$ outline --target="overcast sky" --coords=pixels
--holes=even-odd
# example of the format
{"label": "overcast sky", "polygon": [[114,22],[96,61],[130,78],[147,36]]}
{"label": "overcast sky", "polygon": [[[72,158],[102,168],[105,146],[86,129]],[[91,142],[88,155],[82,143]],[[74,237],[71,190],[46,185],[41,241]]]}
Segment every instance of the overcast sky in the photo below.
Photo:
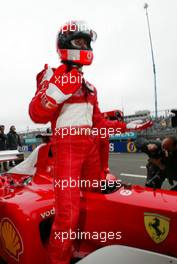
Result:
{"label": "overcast sky", "polygon": [[[28,115],[28,105],[36,90],[35,76],[41,70],[46,62],[53,67],[57,67],[59,63],[55,48],[56,35],[59,27],[64,23],[73,19],[84,20],[97,32],[98,38],[93,46],[95,58],[93,64],[84,68],[86,79],[97,87],[101,111],[124,108],[125,114],[132,114],[138,110],[145,109],[154,110],[154,93],[152,65],[145,10],[143,9],[144,1],[140,0],[69,0],[65,1],[57,0],[32,0],[28,1],[22,0],[1,1],[0,14],[0,82],[1,100],[0,123],[6,125],[6,133],[12,124],[16,126],[18,130],[35,127],[40,127],[32,122]],[[149,14],[157,73],[158,109],[177,108],[177,0],[149,0]]]}

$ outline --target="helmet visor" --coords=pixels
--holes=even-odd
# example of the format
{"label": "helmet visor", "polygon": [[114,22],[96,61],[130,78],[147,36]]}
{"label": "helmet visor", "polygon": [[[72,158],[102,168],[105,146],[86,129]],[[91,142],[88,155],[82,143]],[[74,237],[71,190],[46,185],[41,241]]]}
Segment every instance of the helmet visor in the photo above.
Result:
{"label": "helmet visor", "polygon": [[71,44],[74,45],[72,46],[78,49],[88,49],[90,44],[86,39],[82,38],[78,38],[71,40]]}

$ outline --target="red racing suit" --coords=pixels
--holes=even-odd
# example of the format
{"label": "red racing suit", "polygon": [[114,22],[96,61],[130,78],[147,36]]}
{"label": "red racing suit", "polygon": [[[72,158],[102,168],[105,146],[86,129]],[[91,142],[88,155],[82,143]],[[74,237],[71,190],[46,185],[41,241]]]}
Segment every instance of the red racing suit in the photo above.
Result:
{"label": "red racing suit", "polygon": [[[101,170],[102,179],[106,179],[107,174],[111,173],[110,172],[108,163],[109,159],[109,136],[107,133],[106,137],[99,137],[98,140],[98,146],[100,158]],[[102,113],[103,117],[107,120],[113,120],[116,122],[117,120],[122,121],[123,121],[123,112],[119,110],[115,110],[111,111]]]}
{"label": "red racing suit", "polygon": [[[81,87],[73,94],[69,98],[62,93],[61,94],[61,103],[59,103],[54,107],[46,107],[46,100],[47,102],[46,92],[50,84],[50,80],[44,80],[45,70],[37,75],[37,91],[29,106],[29,113],[32,120],[37,123],[44,123],[51,122],[53,134],[52,145],[53,154],[55,158],[54,171],[54,184],[55,206],[55,217],[51,233],[49,245],[49,252],[52,264],[69,264],[72,253],[72,241],[69,236],[70,232],[77,230],[78,221],[80,209],[80,188],[79,184],[68,184],[70,180],[76,183],[81,179],[89,179],[91,183],[94,179],[99,180],[101,176],[100,170],[100,163],[98,151],[98,147],[96,143],[94,135],[87,134],[81,135],[78,133],[75,135],[68,134],[63,137],[59,132],[61,129],[70,127],[75,128],[89,128],[93,130],[93,128],[120,128],[120,131],[124,131],[126,127],[126,124],[122,122],[105,120],[100,111],[98,106],[96,89],[89,83],[83,80]],[[87,189],[90,190],[92,186],[83,186]],[[65,182],[65,188],[61,185]],[[62,238],[63,234],[65,234],[65,239]]]}
{"label": "red racing suit", "polygon": [[109,162],[109,138],[108,136],[104,138],[99,138],[98,146],[100,157],[101,173],[101,177],[102,179],[106,179],[107,174],[110,172],[109,169],[108,160]]}

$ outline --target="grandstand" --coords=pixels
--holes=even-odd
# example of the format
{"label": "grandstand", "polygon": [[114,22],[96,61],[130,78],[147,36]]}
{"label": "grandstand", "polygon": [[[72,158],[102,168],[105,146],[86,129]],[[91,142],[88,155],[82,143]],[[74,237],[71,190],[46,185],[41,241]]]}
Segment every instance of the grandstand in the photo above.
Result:
{"label": "grandstand", "polygon": [[156,118],[155,119],[154,112],[150,112],[147,116],[147,120],[149,117],[153,120],[153,124],[154,123],[152,127],[144,131],[138,132],[138,135],[146,137],[148,139],[155,139],[157,138],[162,139],[167,136],[177,136],[177,129],[172,127],[171,119],[173,115],[170,109],[166,109],[168,110],[164,110],[158,111],[158,117]]}

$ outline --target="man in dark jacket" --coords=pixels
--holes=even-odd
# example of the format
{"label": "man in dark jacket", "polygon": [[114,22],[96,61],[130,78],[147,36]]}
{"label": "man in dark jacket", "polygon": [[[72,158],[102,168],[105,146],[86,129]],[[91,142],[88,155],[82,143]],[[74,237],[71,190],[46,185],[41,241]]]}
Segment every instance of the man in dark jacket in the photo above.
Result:
{"label": "man in dark jacket", "polygon": [[[9,133],[7,135],[7,141],[8,149],[11,150],[17,150],[19,146],[23,146],[21,145],[21,141],[19,136],[16,132],[16,130],[15,126],[11,126],[10,129]],[[9,164],[11,166],[13,165],[12,161],[10,161]],[[17,164],[20,162],[16,161],[15,160],[15,164]]]}
{"label": "man in dark jacket", "polygon": [[141,151],[145,153],[149,156],[148,162],[146,166],[147,170],[147,175],[146,184],[145,182],[146,187],[157,188],[161,188],[162,185],[166,177],[165,170],[165,154],[162,149],[162,146],[160,141],[146,141],[141,147]]}
{"label": "man in dark jacket", "polygon": [[[166,177],[168,180],[170,185],[173,186],[177,180],[177,139],[174,137],[170,136],[165,138],[162,142],[162,143],[157,141],[151,142],[146,143],[142,145],[141,150],[149,156],[149,158],[147,166],[147,177],[146,186],[149,187],[161,188],[161,186],[165,179]],[[171,188],[175,190],[176,190],[176,186]]]}
{"label": "man in dark jacket", "polygon": [[[0,127],[0,151],[6,150],[7,148],[7,135],[4,133],[5,127],[6,126],[2,125]],[[2,162],[3,168],[6,172],[8,170],[7,167],[7,163],[5,160],[4,162]],[[1,162],[0,164],[0,169],[1,167]]]}
{"label": "man in dark jacket", "polygon": [[177,138],[172,136],[168,136],[170,137],[166,137],[162,142],[162,149],[164,150],[165,154],[165,172],[169,181],[170,184],[173,185],[175,180],[176,183],[177,181]]}

